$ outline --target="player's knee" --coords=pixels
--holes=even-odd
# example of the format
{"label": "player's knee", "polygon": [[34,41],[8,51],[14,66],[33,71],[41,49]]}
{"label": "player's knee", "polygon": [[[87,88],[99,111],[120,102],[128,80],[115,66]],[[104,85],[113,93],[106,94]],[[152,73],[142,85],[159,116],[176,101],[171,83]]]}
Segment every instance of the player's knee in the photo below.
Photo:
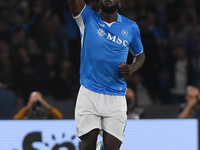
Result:
{"label": "player's knee", "polygon": [[96,148],[96,142],[94,142],[87,140],[88,141],[82,140],[81,143],[81,150],[85,150],[94,149]]}
{"label": "player's knee", "polygon": [[88,138],[84,137],[81,139],[81,150],[84,150],[95,149],[96,145],[96,139],[92,138],[90,138],[86,137]]}
{"label": "player's knee", "polygon": [[121,143],[108,143],[106,144],[105,142],[104,147],[104,149],[107,150],[119,150],[119,149],[121,145]]}

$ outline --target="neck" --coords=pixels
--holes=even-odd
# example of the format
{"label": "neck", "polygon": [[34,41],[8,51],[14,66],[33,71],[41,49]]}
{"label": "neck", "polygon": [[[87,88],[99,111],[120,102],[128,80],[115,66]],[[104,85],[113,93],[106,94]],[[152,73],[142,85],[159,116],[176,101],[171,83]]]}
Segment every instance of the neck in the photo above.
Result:
{"label": "neck", "polygon": [[105,12],[102,10],[100,10],[100,16],[102,20],[108,23],[109,23],[113,22],[117,20],[117,11],[118,13],[117,9],[114,13],[109,14]]}

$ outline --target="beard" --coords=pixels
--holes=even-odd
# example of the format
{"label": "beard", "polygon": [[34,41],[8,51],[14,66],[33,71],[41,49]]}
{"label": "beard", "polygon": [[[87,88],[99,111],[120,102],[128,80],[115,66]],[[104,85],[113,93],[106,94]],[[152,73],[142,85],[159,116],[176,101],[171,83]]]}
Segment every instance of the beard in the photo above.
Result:
{"label": "beard", "polygon": [[100,9],[109,14],[114,13],[119,7],[118,8],[118,3],[117,3],[114,5],[109,7],[104,5],[104,4],[101,0],[100,5]]}

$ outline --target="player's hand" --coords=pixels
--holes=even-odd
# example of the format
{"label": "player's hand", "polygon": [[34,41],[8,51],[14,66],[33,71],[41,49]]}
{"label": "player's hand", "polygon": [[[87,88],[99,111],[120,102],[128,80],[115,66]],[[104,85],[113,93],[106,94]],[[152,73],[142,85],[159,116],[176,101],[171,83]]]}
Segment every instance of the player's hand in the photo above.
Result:
{"label": "player's hand", "polygon": [[126,63],[120,63],[119,68],[121,74],[125,76],[126,75],[131,75],[131,71],[130,66]]}

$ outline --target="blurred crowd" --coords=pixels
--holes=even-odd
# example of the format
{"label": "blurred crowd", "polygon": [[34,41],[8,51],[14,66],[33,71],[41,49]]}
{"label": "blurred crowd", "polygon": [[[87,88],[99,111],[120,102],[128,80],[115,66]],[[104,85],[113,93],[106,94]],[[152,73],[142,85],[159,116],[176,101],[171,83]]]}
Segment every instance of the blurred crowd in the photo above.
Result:
{"label": "blurred crowd", "polygon": [[145,65],[135,74],[127,79],[127,84],[135,90],[138,98],[138,104],[144,105],[148,105],[156,103],[171,104],[178,104],[184,101],[185,94],[185,90],[188,85],[193,85],[200,87],[200,48],[200,0],[137,0],[139,1],[124,0],[122,10],[121,8],[121,13],[131,19],[137,22],[141,31],[141,37],[146,57]]}
{"label": "blurred crowd", "polygon": [[[33,91],[39,91],[45,95],[60,100],[67,100],[75,97],[79,84],[78,66],[79,62],[79,34],[75,22],[71,24],[72,17],[67,6],[67,1],[57,0],[1,0],[0,3],[0,72],[6,74],[9,87],[16,93],[17,97],[21,98],[25,105],[28,101],[29,94]],[[74,30],[69,28],[70,25]]]}
{"label": "blurred crowd", "polygon": [[[40,91],[44,96],[53,98],[55,100],[67,101],[72,99],[75,100],[79,85],[79,73],[80,37],[78,28],[70,12],[67,0],[0,0],[0,72],[6,75],[6,79],[9,89],[13,90],[17,98],[22,100],[23,105],[27,105],[29,94],[33,91]],[[156,103],[171,104],[184,102],[185,90],[188,85],[193,85],[200,87],[200,0],[122,0],[122,7],[119,11],[121,14],[136,22],[139,26],[143,45],[146,56],[146,60],[144,66],[130,77],[125,78],[128,86],[135,91],[136,103],[141,106],[150,105]],[[99,11],[98,0],[86,0],[86,2],[94,11]],[[132,64],[133,55],[129,55],[127,61]]]}

